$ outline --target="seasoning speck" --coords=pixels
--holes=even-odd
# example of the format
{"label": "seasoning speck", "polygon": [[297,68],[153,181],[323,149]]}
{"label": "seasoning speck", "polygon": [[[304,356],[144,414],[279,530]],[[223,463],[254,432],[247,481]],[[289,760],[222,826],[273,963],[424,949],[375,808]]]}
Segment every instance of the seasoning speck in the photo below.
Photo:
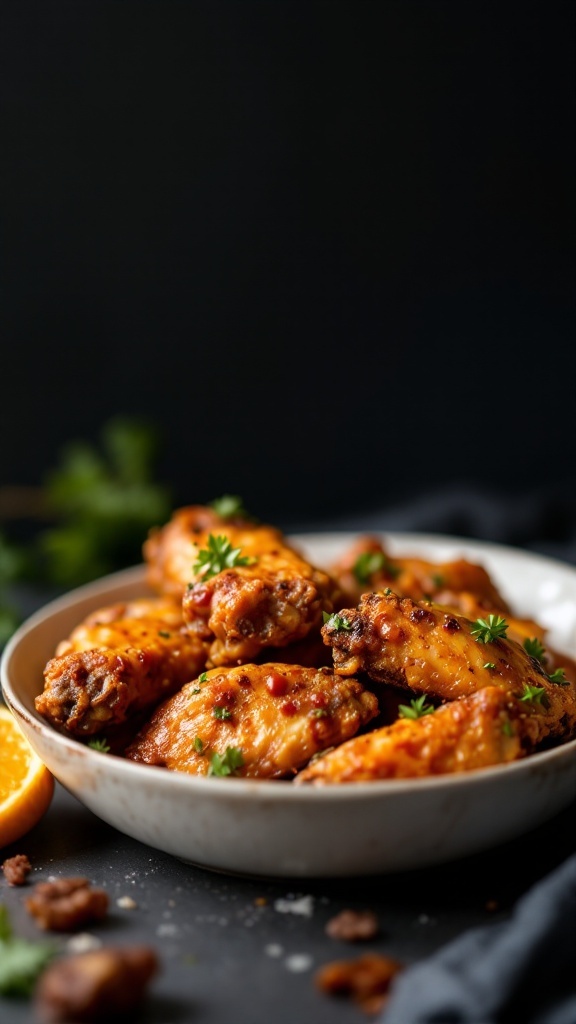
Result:
{"label": "seasoning speck", "polygon": [[134,899],[129,896],[122,896],[116,900],[116,905],[122,909],[130,909],[128,910],[136,909],[138,905]]}
{"label": "seasoning speck", "polygon": [[293,954],[285,958],[284,962],[286,969],[294,973],[300,973],[308,970],[311,968],[313,961],[311,956],[307,954]]}
{"label": "seasoning speck", "polygon": [[274,909],[281,913],[290,913],[307,917],[311,917],[313,913],[313,903],[314,899],[312,895],[306,895],[296,898],[279,898],[274,901]]}

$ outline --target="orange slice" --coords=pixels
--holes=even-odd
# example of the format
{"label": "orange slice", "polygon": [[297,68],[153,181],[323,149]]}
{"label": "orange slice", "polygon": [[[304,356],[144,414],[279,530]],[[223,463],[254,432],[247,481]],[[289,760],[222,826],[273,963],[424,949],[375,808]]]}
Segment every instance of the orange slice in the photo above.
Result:
{"label": "orange slice", "polygon": [[40,819],[48,808],[52,798],[54,787],[54,779],[50,772],[32,749],[13,716],[6,707],[0,706],[0,849],[18,839],[31,829]]}

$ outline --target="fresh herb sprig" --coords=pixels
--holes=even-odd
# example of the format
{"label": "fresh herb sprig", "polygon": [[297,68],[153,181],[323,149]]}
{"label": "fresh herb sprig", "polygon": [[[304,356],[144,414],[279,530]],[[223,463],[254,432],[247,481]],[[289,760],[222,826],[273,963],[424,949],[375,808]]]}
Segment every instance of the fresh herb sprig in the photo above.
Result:
{"label": "fresh herb sprig", "polygon": [[415,720],[433,713],[435,709],[433,705],[426,703],[427,698],[427,694],[422,694],[419,698],[411,700],[410,705],[399,704],[399,716],[403,718],[411,719]]}
{"label": "fresh herb sprig", "polygon": [[231,541],[226,536],[209,534],[206,548],[200,550],[196,561],[193,566],[193,571],[200,574],[203,581],[210,579],[225,569],[254,564],[255,559],[241,554],[241,548],[233,548]]}
{"label": "fresh herb sprig", "polygon": [[95,738],[88,742],[87,746],[96,751],[104,753],[108,753],[111,749],[110,746],[104,738]]}
{"label": "fresh herb sprig", "polygon": [[56,952],[56,946],[45,942],[34,942],[14,936],[6,907],[0,904],[0,995],[26,997],[32,994],[37,978]]}
{"label": "fresh herb sprig", "polygon": [[228,746],[223,754],[214,753],[211,757],[208,773],[209,776],[214,776],[225,777],[233,774],[244,765],[243,749],[235,747]]}
{"label": "fresh herb sprig", "polygon": [[508,624],[504,618],[495,614],[491,614],[485,619],[479,618],[473,624],[471,635],[475,638],[476,642],[486,644],[494,641],[498,639],[503,639],[507,637]]}
{"label": "fresh herb sprig", "polygon": [[220,497],[215,499],[209,503],[209,507],[223,520],[229,520],[238,518],[252,522],[253,518],[244,506],[243,499],[237,495],[224,494]]}
{"label": "fresh herb sprig", "polygon": [[546,692],[545,687],[532,686],[524,682],[523,687],[524,687],[523,692],[519,699],[524,702],[538,704],[546,707],[547,705]]}
{"label": "fresh herb sprig", "polygon": [[365,585],[369,584],[372,578],[376,573],[384,571],[389,577],[394,578],[398,576],[400,571],[387,557],[384,552],[378,551],[367,551],[359,555],[353,567],[353,572],[356,579],[361,585]]}
{"label": "fresh herb sprig", "polygon": [[535,638],[525,638],[523,642],[523,648],[529,656],[541,662],[542,662],[545,656],[545,647],[538,638],[534,637]]}
{"label": "fresh herb sprig", "polygon": [[352,631],[352,625],[345,617],[335,613],[330,614],[330,613],[323,611],[322,615],[323,617],[323,623],[330,628],[339,631]]}

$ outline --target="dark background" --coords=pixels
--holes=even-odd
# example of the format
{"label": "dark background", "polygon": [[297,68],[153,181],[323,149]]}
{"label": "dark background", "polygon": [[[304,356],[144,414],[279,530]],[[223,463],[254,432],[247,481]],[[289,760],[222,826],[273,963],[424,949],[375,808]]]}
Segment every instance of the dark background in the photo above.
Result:
{"label": "dark background", "polygon": [[574,128],[574,6],[563,2],[213,2],[16,2],[2,5],[3,269],[0,483],[36,484],[69,438],[98,439],[102,423],[119,412],[150,417],[162,431],[159,475],[172,485],[178,505],[237,491],[257,514],[291,527],[423,500],[423,526],[428,495],[493,494],[524,508],[544,497],[555,506],[548,532],[567,531],[574,511],[575,383],[573,238]]}

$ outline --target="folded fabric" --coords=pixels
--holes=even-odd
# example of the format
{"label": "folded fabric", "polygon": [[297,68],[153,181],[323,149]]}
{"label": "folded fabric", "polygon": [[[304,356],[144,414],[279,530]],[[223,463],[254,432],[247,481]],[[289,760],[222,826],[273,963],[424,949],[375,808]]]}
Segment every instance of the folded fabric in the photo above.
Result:
{"label": "folded fabric", "polygon": [[398,977],[380,1024],[576,1024],[576,855],[573,855],[519,900],[509,921],[471,930],[442,948],[432,956],[408,969]]}

